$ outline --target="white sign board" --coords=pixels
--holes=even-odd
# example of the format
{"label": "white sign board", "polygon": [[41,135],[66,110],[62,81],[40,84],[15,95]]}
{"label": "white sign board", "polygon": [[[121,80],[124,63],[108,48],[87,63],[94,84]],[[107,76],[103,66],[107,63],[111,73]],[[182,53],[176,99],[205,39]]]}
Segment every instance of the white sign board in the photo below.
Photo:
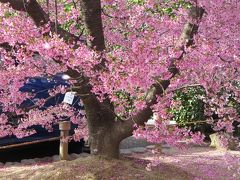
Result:
{"label": "white sign board", "polygon": [[71,105],[73,103],[74,97],[74,96],[76,92],[67,92],[64,97],[64,98],[63,102]]}

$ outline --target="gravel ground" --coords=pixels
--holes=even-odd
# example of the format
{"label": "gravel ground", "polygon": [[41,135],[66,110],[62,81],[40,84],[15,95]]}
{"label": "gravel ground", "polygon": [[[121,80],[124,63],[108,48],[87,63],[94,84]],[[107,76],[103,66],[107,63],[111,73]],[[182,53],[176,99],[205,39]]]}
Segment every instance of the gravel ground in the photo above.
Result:
{"label": "gravel ground", "polygon": [[[45,164],[49,163],[56,162],[60,161],[59,156],[60,155],[56,155],[52,156],[48,156],[41,158],[27,159],[23,159],[19,162],[11,162],[1,163],[0,161],[0,168],[8,168],[20,166],[31,165],[38,165]],[[87,153],[75,154],[77,153],[73,153],[69,155],[69,160],[73,160],[81,157],[86,157],[90,155]],[[0,176],[1,178],[1,174]]]}

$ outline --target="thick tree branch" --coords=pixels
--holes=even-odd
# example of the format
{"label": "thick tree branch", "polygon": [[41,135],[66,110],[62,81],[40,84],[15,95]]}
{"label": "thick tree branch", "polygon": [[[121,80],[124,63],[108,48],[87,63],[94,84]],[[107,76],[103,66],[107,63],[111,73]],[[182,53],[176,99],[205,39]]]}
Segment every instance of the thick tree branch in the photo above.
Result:
{"label": "thick tree branch", "polygon": [[123,122],[121,121],[117,122],[117,128],[118,132],[122,135],[122,139],[132,135],[133,127],[135,123],[139,125],[144,125],[144,123],[148,121],[153,114],[152,109],[151,111],[151,106],[156,103],[156,98],[157,94],[159,96],[163,94],[170,84],[171,79],[178,73],[178,69],[176,68],[174,64],[176,60],[181,60],[184,56],[185,51],[185,47],[188,47],[193,45],[194,43],[193,39],[194,37],[197,33],[199,26],[199,22],[202,18],[204,13],[204,9],[201,7],[194,6],[189,10],[188,17],[189,15],[189,20],[185,25],[176,48],[180,48],[182,51],[182,55],[176,59],[172,59],[172,63],[170,65],[169,70],[172,74],[172,77],[168,80],[160,81],[160,86],[159,84],[155,84],[151,87],[147,93],[146,98],[147,107],[144,109],[138,112],[135,116],[131,117],[125,121]]}
{"label": "thick tree branch", "polygon": [[189,22],[186,23],[183,30],[178,42],[178,48],[184,49],[184,46],[188,47],[193,45],[194,43],[194,39],[193,41],[194,35],[196,35],[198,31],[199,25],[198,25],[205,11],[204,10],[202,7],[197,7],[193,6],[189,11],[188,15],[190,18]]}
{"label": "thick tree branch", "polygon": [[[49,16],[48,15],[42,8],[36,0],[30,0],[27,2],[24,0],[0,0],[0,3],[9,3],[9,6],[15,10],[20,11],[22,11],[28,13],[35,23],[37,27],[40,27],[45,25],[48,23],[49,23],[51,27],[51,31],[54,32],[56,27],[54,26],[57,25],[53,22],[50,22]],[[79,37],[75,36],[75,35],[68,32],[61,28],[59,24],[57,27],[57,33],[68,43],[76,42],[79,41]],[[69,69],[67,73],[71,76],[72,74],[72,77],[78,77],[81,75],[76,71],[75,71],[70,68]],[[13,48],[11,47],[10,47],[8,43],[2,43],[0,46],[7,50],[11,50]],[[83,41],[82,41],[82,42],[86,43]]]}
{"label": "thick tree branch", "polygon": [[[47,14],[36,0],[28,0],[30,1],[22,0],[0,0],[0,3],[9,3],[9,6],[15,10],[18,11],[22,11],[27,13],[33,20],[37,27],[40,27],[45,25],[48,23],[50,24],[51,30],[53,33],[55,30],[55,23],[50,21],[48,14]],[[59,24],[57,27],[58,28],[57,31],[60,36],[60,37],[64,38],[65,41],[70,42],[75,42],[79,40],[79,37],[75,36],[75,35],[68,32],[61,28]]]}
{"label": "thick tree branch", "polygon": [[47,15],[41,7],[36,0],[31,0],[27,2],[28,1],[22,0],[0,0],[1,3],[9,3],[12,8],[18,11],[23,11],[28,13],[29,15],[33,20],[38,27],[43,25],[47,23],[49,20],[48,16]]}
{"label": "thick tree branch", "polygon": [[88,46],[98,51],[102,51],[105,49],[105,45],[104,38],[102,21],[101,14],[101,1],[99,0],[80,0],[80,2],[82,13],[84,18],[83,19],[87,30],[90,37],[90,39],[88,43]]}

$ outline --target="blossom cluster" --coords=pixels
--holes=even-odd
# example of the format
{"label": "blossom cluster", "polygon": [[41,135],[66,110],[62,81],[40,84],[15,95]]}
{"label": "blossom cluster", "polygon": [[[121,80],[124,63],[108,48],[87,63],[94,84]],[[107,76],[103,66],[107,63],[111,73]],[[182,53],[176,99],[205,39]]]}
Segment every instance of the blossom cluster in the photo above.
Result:
{"label": "blossom cluster", "polygon": [[[159,0],[146,0],[141,3],[125,0],[102,0],[102,16],[106,47],[105,51],[101,55],[80,42],[74,43],[67,42],[54,31],[50,31],[49,24],[39,28],[26,13],[14,10],[7,4],[0,3],[0,44],[6,44],[0,47],[0,105],[3,111],[24,115],[16,127],[6,121],[7,115],[1,114],[0,119],[0,137],[13,134],[22,137],[34,132],[26,132],[26,129],[34,124],[39,124],[49,129],[52,124],[56,123],[56,114],[64,113],[68,116],[72,116],[73,110],[66,111],[66,107],[62,106],[53,107],[41,112],[38,107],[27,112],[18,109],[24,100],[32,97],[33,93],[25,93],[18,91],[29,78],[42,76],[51,78],[54,74],[67,71],[69,67],[87,76],[92,86],[92,91],[101,99],[108,96],[115,106],[115,114],[124,114],[124,116],[132,116],[146,107],[145,96],[149,88],[158,81],[170,80],[170,85],[157,99],[157,103],[151,107],[156,114],[158,112],[159,122],[167,121],[171,118],[168,113],[168,109],[172,104],[172,94],[180,88],[196,85],[203,87],[205,92],[203,99],[205,104],[206,116],[210,118],[213,113],[218,114],[219,121],[213,123],[216,131],[225,130],[229,133],[233,131],[232,123],[235,121],[240,122],[239,116],[229,100],[230,96],[238,103],[240,99],[239,83],[240,49],[240,18],[239,14],[240,4],[238,0],[229,1],[225,0],[193,0],[185,1],[188,6],[178,5],[177,8],[173,8],[179,1],[164,2]],[[41,4],[43,8],[48,14],[51,21],[55,21],[56,18],[65,30],[75,35],[89,39],[88,34],[84,30],[82,16],[78,3],[72,5],[72,0],[58,3],[58,17],[53,2],[47,5]],[[170,142],[174,139],[178,139],[190,133],[177,128],[170,133],[162,130],[167,128],[163,123],[157,123],[155,130],[148,133],[140,132],[153,142],[157,141],[163,137],[173,137],[163,139]],[[179,39],[186,23],[192,23],[198,26],[198,31],[193,38],[194,44],[179,49]],[[197,21],[188,17],[189,6],[197,6],[204,8],[204,16]],[[99,59],[104,56],[104,70],[96,71],[95,66],[99,64]],[[173,77],[169,68],[173,60],[179,72]],[[126,111],[126,107],[131,99],[131,110]],[[83,116],[77,116],[71,119],[76,122],[76,118],[84,120]],[[76,130],[76,133],[82,134],[87,133],[86,131]],[[120,98],[119,93],[126,94],[125,98]],[[171,13],[163,13],[169,9],[171,9]],[[63,88],[57,91],[65,92]]]}

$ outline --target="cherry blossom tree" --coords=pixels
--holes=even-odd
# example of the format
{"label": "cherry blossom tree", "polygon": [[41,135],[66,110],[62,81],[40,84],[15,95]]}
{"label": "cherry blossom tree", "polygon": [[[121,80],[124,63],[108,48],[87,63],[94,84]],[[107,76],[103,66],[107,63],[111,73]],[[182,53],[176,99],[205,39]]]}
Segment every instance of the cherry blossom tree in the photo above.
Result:
{"label": "cherry blossom tree", "polygon": [[[15,135],[20,138],[34,133],[29,127],[37,124],[51,130],[51,126],[61,120],[61,116],[68,116],[72,122],[80,125],[75,131],[74,139],[78,139],[88,135],[92,153],[117,158],[119,154],[119,143],[125,138],[133,134],[137,137],[145,138],[149,141],[159,143],[163,141],[175,145],[183,138],[192,138],[198,142],[203,140],[201,133],[193,133],[185,128],[174,127],[169,130],[168,125],[171,118],[170,108],[177,107],[178,103],[173,102],[173,95],[176,90],[197,86],[204,89],[205,95],[201,97],[205,104],[205,114],[216,131],[234,132],[233,121],[239,122],[239,117],[232,102],[238,103],[240,99],[239,82],[240,48],[240,15],[239,17],[240,4],[238,0],[174,0],[170,1],[154,0],[58,0],[53,1],[45,0],[0,0],[0,56],[1,60],[0,71],[0,103],[2,110],[0,117],[0,137]],[[72,107],[62,104],[43,110],[44,101],[39,101],[31,108],[21,108],[21,104],[25,99],[33,97],[34,93],[18,91],[31,77],[41,76],[51,79],[56,73],[65,73],[70,77],[69,82],[72,88],[64,87],[57,87],[50,92],[51,96],[68,91],[75,91],[84,105],[85,111],[76,112]],[[146,122],[152,117],[154,112],[158,116],[154,128],[143,128]],[[13,114],[22,116],[14,125],[9,120]],[[211,119],[213,113],[218,115],[218,121]]]}

